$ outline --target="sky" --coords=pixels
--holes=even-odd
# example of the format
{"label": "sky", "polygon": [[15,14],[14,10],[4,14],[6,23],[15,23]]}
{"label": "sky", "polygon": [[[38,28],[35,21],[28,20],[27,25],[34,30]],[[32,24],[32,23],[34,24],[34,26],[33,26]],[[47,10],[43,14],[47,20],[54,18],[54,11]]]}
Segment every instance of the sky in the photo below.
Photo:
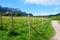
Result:
{"label": "sky", "polygon": [[60,0],[0,0],[0,5],[3,7],[15,8],[19,8],[20,10],[28,13],[32,13],[34,15],[51,15],[56,14],[60,12]]}

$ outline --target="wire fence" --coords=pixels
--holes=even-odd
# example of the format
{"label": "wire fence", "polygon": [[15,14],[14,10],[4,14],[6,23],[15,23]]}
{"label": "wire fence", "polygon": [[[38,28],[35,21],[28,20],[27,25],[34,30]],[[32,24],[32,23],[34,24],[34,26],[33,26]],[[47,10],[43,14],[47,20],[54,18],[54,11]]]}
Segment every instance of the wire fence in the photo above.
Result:
{"label": "wire fence", "polygon": [[[29,35],[29,40],[32,40],[30,38],[31,38],[30,34],[31,36],[31,28],[39,35],[45,38],[45,39],[49,39],[43,35],[45,34],[43,34],[39,31],[34,28],[30,22],[30,15],[28,13],[28,25]],[[11,31],[9,32],[14,32],[14,23],[12,22],[14,22],[13,18],[13,14],[11,12],[11,25],[12,23],[11,27]],[[2,30],[3,29],[2,24],[2,13],[0,13],[0,30]],[[33,18],[33,23],[34,21],[34,16]],[[42,19],[42,23],[43,25],[43,21]]]}

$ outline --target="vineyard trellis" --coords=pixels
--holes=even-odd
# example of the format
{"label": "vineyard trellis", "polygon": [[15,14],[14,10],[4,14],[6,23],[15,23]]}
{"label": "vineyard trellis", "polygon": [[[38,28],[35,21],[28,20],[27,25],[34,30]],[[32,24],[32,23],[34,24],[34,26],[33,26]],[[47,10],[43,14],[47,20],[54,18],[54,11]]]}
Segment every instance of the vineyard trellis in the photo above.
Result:
{"label": "vineyard trellis", "polygon": [[[28,13],[28,22],[29,34],[29,38],[31,33],[31,28],[39,35],[40,35],[46,39],[49,39],[43,35],[45,34],[43,34],[39,31],[34,28],[30,22],[30,15]],[[34,18],[34,17],[33,16],[33,18]],[[43,20],[43,17],[42,18]],[[43,24],[43,21],[42,22]]]}
{"label": "vineyard trellis", "polygon": [[[41,32],[35,29],[30,22],[30,15],[28,13],[28,24],[29,36],[29,40],[30,40],[31,28],[39,35],[43,36],[45,39],[49,39],[47,38],[42,34],[41,33]],[[14,33],[14,27],[13,20],[14,22],[13,18],[13,14],[11,12],[11,24],[12,24],[10,32]],[[2,28],[2,13],[0,13],[0,31]]]}

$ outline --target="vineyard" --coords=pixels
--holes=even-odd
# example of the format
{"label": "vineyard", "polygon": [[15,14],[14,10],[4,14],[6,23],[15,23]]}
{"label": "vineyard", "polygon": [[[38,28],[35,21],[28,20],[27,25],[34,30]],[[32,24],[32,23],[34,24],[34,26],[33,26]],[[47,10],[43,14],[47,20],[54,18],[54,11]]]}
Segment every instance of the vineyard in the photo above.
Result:
{"label": "vineyard", "polygon": [[[3,30],[0,30],[0,40],[50,40],[53,36],[55,34],[55,32],[52,26],[52,24],[51,24],[51,20],[48,20],[48,19],[42,19],[42,18],[38,18],[38,17],[30,17],[30,36],[29,36],[28,17],[13,17],[13,27],[12,27],[12,21],[10,16],[7,17],[7,16],[4,16],[2,17],[2,27],[3,27]],[[12,30],[15,32],[11,33]],[[1,26],[1,25],[0,25]],[[13,28],[13,29],[12,29]]]}

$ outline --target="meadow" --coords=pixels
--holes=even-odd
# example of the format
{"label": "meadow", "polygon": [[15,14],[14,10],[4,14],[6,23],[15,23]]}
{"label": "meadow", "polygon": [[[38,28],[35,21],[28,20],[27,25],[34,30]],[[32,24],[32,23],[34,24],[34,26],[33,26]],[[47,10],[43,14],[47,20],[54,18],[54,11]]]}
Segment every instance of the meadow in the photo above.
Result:
{"label": "meadow", "polygon": [[[30,17],[30,30],[31,28],[30,33],[30,38],[29,36],[29,32],[28,21],[28,17],[13,17],[13,27],[12,26],[12,22],[11,17],[7,16],[9,17],[6,16],[3,16],[2,19],[2,24],[3,30],[0,30],[0,40],[49,40],[54,36],[55,32],[52,26],[51,21],[50,19],[45,19],[37,17]],[[12,30],[16,33],[10,33],[10,32],[12,28],[14,29]]]}

